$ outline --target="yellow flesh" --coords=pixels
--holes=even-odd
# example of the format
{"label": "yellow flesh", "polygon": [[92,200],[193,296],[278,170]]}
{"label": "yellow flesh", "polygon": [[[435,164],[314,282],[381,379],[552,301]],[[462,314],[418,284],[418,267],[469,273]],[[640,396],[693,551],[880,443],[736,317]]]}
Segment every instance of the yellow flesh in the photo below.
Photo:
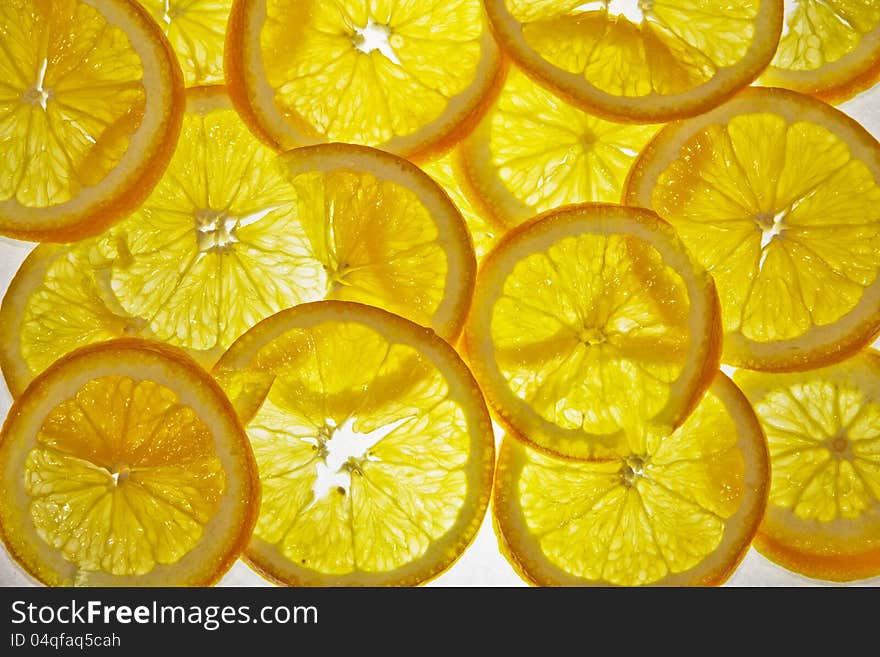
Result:
{"label": "yellow flesh", "polygon": [[880,264],[877,254],[880,249],[880,187],[865,163],[853,157],[847,144],[825,127],[807,122],[790,123],[777,114],[756,113],[733,116],[725,125],[711,125],[686,141],[675,159],[659,177],[651,199],[652,207],[673,225],[696,258],[713,274],[721,300],[724,328],[727,333],[738,332],[751,341],[768,342],[797,338],[812,328],[831,324],[850,312],[860,300],[865,289],[876,281]]}
{"label": "yellow flesh", "polygon": [[115,575],[138,575],[148,573],[158,564],[175,564],[199,541],[204,526],[214,514],[225,487],[225,475],[214,450],[213,436],[206,424],[169,389],[154,382],[113,375],[92,380],[51,411],[37,435],[37,445],[28,453],[24,474],[30,503],[29,512],[38,534],[81,570],[101,571]]}
{"label": "yellow flesh", "polygon": [[519,261],[503,284],[503,291],[492,309],[491,338],[499,367],[509,388],[543,418],[565,429],[579,429],[594,434],[610,434],[639,420],[655,416],[668,402],[670,386],[677,380],[689,356],[688,294],[682,278],[664,263],[656,249],[637,238],[619,235],[605,236],[588,234],[561,239],[543,252],[534,253]]}
{"label": "yellow flesh", "polygon": [[256,140],[231,109],[218,109],[201,114],[187,113],[175,156],[161,182],[141,209],[89,245],[89,257],[102,274],[108,292],[130,316],[137,318],[160,340],[194,350],[223,349],[262,318],[299,303],[327,298],[351,300],[382,306],[427,325],[445,293],[447,258],[431,213],[404,185],[378,179],[370,173],[341,170],[305,172],[294,176],[276,153]]}
{"label": "yellow flesh", "polygon": [[141,61],[122,30],[109,24],[95,8],[77,0],[5,0],[0,7],[0,142],[4,145],[0,160],[0,202],[10,200],[27,207],[48,207],[75,199],[83,188],[99,184],[121,159],[142,118],[146,102]]}
{"label": "yellow flesh", "polygon": [[627,174],[634,159],[657,130],[658,126],[617,124],[600,119],[577,109],[538,86],[514,68],[509,74],[501,94],[482,125],[469,139],[468,153],[472,154],[470,171],[479,189],[507,223],[515,225],[537,214],[562,205],[589,201],[618,203]]}
{"label": "yellow flesh", "polygon": [[568,462],[549,457],[519,445],[509,447],[525,462],[518,480],[513,482],[528,532],[539,542],[541,552],[550,562],[572,576],[620,585],[644,585],[695,567],[721,544],[726,522],[739,508],[744,490],[744,460],[738,444],[738,429],[722,402],[710,393],[679,430],[668,436],[651,430],[629,436],[629,455],[609,462]]}
{"label": "yellow flesh", "polygon": [[472,239],[476,256],[479,261],[490,251],[502,231],[498,230],[485,219],[474,207],[466,195],[460,183],[460,174],[454,162],[455,155],[447,155],[441,158],[422,165],[422,169],[438,183],[447,193],[464,218]]}
{"label": "yellow flesh", "polygon": [[266,21],[260,33],[259,43],[267,82],[274,91],[274,103],[281,114],[305,123],[306,129],[329,140],[379,146],[395,137],[409,136],[441,116],[453,98],[472,85],[482,57],[483,18],[480,0],[454,0],[438,3],[418,3],[389,0],[335,0],[328,2],[293,0],[266,0]]}
{"label": "yellow flesh", "polygon": [[218,83],[223,81],[223,53],[226,27],[233,0],[138,0],[150,13],[163,30],[176,53],[182,69],[186,86]]}
{"label": "yellow flesh", "polygon": [[271,545],[293,565],[327,575],[342,575],[356,572],[379,573],[395,570],[425,555],[431,546],[455,524],[468,491],[469,427],[462,408],[450,398],[449,382],[436,366],[412,347],[391,342],[371,328],[358,323],[323,322],[306,329],[290,329],[258,351],[252,366],[253,386],[272,382],[262,405],[246,427],[259,467],[264,496],[254,536]]}
{"label": "yellow flesh", "polygon": [[[750,396],[767,437],[772,463],[772,480],[769,505],[790,510],[799,519],[826,523],[839,519],[876,522],[876,510],[880,500],[880,390],[876,373],[866,376],[857,362],[794,376],[743,373],[744,389]],[[759,397],[749,392],[752,384],[763,387]]]}
{"label": "yellow flesh", "polygon": [[709,0],[671,0],[608,2],[506,0],[505,4],[515,19],[521,22],[523,35],[527,44],[549,62],[560,69],[581,76],[598,89],[615,96],[642,97],[650,94],[669,95],[684,93],[710,80],[724,68],[733,66],[743,59],[752,43],[760,4],[759,0],[722,4]]}
{"label": "yellow flesh", "polygon": [[796,4],[786,1],[786,5],[793,5],[786,19],[786,25],[772,66],[793,71],[814,71],[828,64],[836,62],[856,49],[864,37],[880,25],[880,5],[874,0],[799,0]]}

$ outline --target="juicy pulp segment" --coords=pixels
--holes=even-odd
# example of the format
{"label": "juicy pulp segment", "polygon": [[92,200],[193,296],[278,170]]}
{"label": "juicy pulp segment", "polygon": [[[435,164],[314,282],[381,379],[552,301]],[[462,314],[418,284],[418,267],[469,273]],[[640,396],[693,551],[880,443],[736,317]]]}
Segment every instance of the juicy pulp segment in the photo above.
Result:
{"label": "juicy pulp segment", "polygon": [[141,60],[122,29],[109,24],[97,9],[77,0],[11,0],[0,7],[0,22],[4,27],[0,37],[0,140],[5,148],[0,158],[0,202],[12,200],[25,207],[45,207],[72,201],[85,188],[99,184],[120,161],[140,125],[146,106],[146,92],[142,80],[144,73]]}
{"label": "juicy pulp segment", "polygon": [[120,575],[143,575],[160,564],[173,564],[182,558],[201,538],[203,528],[214,514],[224,490],[225,475],[215,451],[212,433],[206,424],[167,387],[151,381],[113,375],[90,380],[69,399],[56,406],[46,418],[33,449],[27,455],[24,473],[31,517],[38,534],[80,569]]}

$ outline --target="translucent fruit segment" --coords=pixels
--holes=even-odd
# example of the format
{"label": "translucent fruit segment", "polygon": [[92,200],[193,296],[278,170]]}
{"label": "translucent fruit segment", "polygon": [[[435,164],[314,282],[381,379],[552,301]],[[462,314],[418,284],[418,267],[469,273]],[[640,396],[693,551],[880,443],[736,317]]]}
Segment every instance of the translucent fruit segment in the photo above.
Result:
{"label": "translucent fruit segment", "polygon": [[175,564],[200,540],[203,528],[216,512],[225,484],[225,474],[217,457],[210,429],[173,391],[155,382],[114,375],[93,379],[50,412],[38,434],[36,446],[28,452],[24,472],[30,515],[39,535],[80,569],[120,575],[143,575],[161,564]]}

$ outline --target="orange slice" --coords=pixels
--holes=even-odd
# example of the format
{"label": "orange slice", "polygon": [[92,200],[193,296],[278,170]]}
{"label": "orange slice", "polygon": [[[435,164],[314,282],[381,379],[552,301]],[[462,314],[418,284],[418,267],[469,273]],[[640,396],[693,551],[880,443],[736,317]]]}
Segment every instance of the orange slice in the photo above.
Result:
{"label": "orange slice", "polygon": [[661,122],[695,115],[716,106],[753,81],[771,61],[778,43],[783,19],[783,0],[751,0],[733,3],[720,3],[703,0],[600,0],[592,3],[573,0],[485,0],[486,9],[499,42],[516,63],[538,82],[586,110],[610,120],[646,123]]}
{"label": "orange slice", "polygon": [[268,318],[239,338],[212,371],[238,409],[255,452],[264,493],[259,519],[246,556],[255,569],[274,581],[292,585],[347,586],[413,585],[423,583],[449,568],[472,540],[488,506],[494,462],[494,443],[489,415],[476,383],[455,351],[431,331],[379,309],[349,302],[328,301],[301,305]]}
{"label": "orange slice", "polygon": [[511,434],[552,455],[574,458],[614,457],[625,447],[625,432],[649,421],[672,427],[680,423],[699,400],[717,370],[720,350],[720,321],[715,290],[710,276],[691,258],[671,227],[651,212],[619,206],[586,204],[570,206],[541,216],[509,232],[482,264],[463,340],[470,364],[495,414]]}
{"label": "orange slice", "polygon": [[0,141],[4,145],[0,165],[0,234],[21,239],[65,242],[95,233],[130,213],[147,197],[169,161],[179,132],[184,103],[180,69],[167,41],[147,13],[130,0],[13,0],[0,6]]}
{"label": "orange slice", "polygon": [[772,371],[807,369],[840,360],[869,344],[880,329],[880,220],[880,145],[863,127],[839,111],[808,96],[780,89],[749,89],[725,105],[699,117],[667,126],[643,152],[631,173],[626,202],[653,209],[676,228],[692,254],[713,274],[721,300],[725,334],[723,360],[735,366]]}
{"label": "orange slice", "polygon": [[701,586],[723,584],[743,558],[762,518],[769,486],[769,462],[761,428],[743,394],[721,373],[704,399],[678,430],[671,433],[649,431],[629,436],[629,450],[619,458],[600,462],[573,462],[550,458],[506,437],[501,447],[492,509],[501,550],[526,582],[548,586],[624,585]]}
{"label": "orange slice", "polygon": [[764,429],[769,444],[773,475],[768,506],[754,545],[765,556],[786,568],[811,577],[829,580],[846,581],[880,575],[880,520],[876,511],[880,505],[880,353],[870,350],[833,366],[796,374],[774,374],[738,371],[735,378],[752,403]]}
{"label": "orange slice", "polygon": [[422,157],[444,151],[466,134],[488,101],[501,69],[500,57],[479,0],[452,0],[440,3],[391,0],[377,4],[348,0],[330,3],[313,0],[235,0],[226,43],[226,77],[234,103],[252,129],[266,141],[282,149],[330,141],[347,142],[372,146],[410,157]]}
{"label": "orange slice", "polygon": [[215,583],[237,558],[251,534],[259,502],[259,483],[251,449],[227,399],[208,374],[178,350],[141,340],[127,339],[86,347],[58,361],[35,381],[13,405],[0,434],[0,535],[11,554],[30,575],[47,585],[78,586],[200,586]]}

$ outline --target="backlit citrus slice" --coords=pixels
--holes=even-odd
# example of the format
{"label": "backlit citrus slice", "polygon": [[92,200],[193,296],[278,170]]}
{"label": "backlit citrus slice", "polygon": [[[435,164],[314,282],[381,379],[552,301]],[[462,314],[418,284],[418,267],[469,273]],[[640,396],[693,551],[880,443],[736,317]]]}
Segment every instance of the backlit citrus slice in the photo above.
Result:
{"label": "backlit citrus slice", "polygon": [[682,426],[671,434],[650,430],[629,437],[628,452],[619,458],[600,462],[573,462],[547,457],[507,437],[501,446],[492,511],[501,550],[524,580],[546,586],[618,585],[703,586],[723,584],[745,555],[765,508],[770,477],[767,450],[759,423],[741,392],[723,375],[719,374],[707,395]]}
{"label": "backlit citrus slice", "polygon": [[767,509],[754,545],[765,556],[786,568],[814,578],[843,581],[880,575],[880,371],[880,354],[871,350],[832,366],[804,373],[778,374],[738,371],[734,376],[752,403],[765,431],[769,445],[772,468],[772,481]]}
{"label": "backlit citrus slice", "polygon": [[486,9],[499,42],[516,63],[537,81],[581,107],[610,120],[651,123],[692,116],[718,105],[755,79],[770,62],[778,44],[783,18],[783,0],[752,0],[722,3],[705,0],[601,0],[589,3],[578,0],[485,0]]}
{"label": "backlit citrus slice", "polygon": [[400,0],[367,3],[361,0],[322,2],[318,0],[235,0],[226,42],[226,77],[235,105],[255,132],[281,149],[331,141],[358,143],[413,157],[438,152],[455,143],[473,124],[485,103],[489,102],[501,68],[500,57],[479,0],[449,0],[444,2]]}
{"label": "backlit citrus slice", "polygon": [[259,519],[246,556],[255,569],[276,582],[295,585],[410,585],[422,583],[448,569],[472,540],[488,505],[494,462],[494,444],[489,416],[477,385],[455,351],[432,332],[382,310],[354,303],[329,301],[297,306],[263,321],[239,339],[219,361],[213,372],[239,410],[256,456],[264,493]]}
{"label": "backlit citrus slice", "polygon": [[23,239],[60,242],[96,233],[129,213],[149,194],[170,159],[179,130],[184,101],[180,70],[168,43],[150,17],[133,0],[5,0],[0,7],[0,139],[0,234]]}
{"label": "backlit citrus slice", "polygon": [[465,189],[466,185],[458,151],[454,151],[441,157],[422,164],[421,168],[438,183],[442,186],[461,213],[471,236],[476,256],[479,261],[489,252],[496,242],[498,237],[504,233],[506,228],[493,223],[485,213],[475,207]]}
{"label": "backlit citrus slice", "polygon": [[208,374],[179,350],[142,340],[128,339],[87,346],[60,360],[35,380],[11,408],[0,436],[0,533],[10,553],[31,576],[48,585],[139,586],[207,585],[216,582],[238,557],[252,531],[259,502],[259,482],[251,449],[229,402]]}
{"label": "backlit citrus slice", "polygon": [[176,53],[182,69],[185,83],[189,86],[223,83],[223,57],[226,28],[233,0],[138,0],[152,15],[164,32]]}
{"label": "backlit citrus slice", "polygon": [[694,256],[713,274],[721,300],[725,333],[723,361],[751,369],[774,370],[806,369],[844,358],[872,341],[880,326],[880,146],[870,134],[846,115],[811,97],[780,89],[750,89],[725,105],[702,116],[666,127],[642,154],[632,170],[627,197],[629,204],[649,207],[673,224]]}
{"label": "backlit citrus slice", "polygon": [[567,204],[592,201],[616,203],[620,202],[627,174],[638,153],[658,130],[660,126],[622,124],[606,121],[577,109],[536,84],[517,69],[511,69],[499,97],[461,147],[465,172],[471,188],[484,210],[502,225],[514,226],[539,213]]}
{"label": "backlit citrus slice", "polygon": [[353,300],[389,308],[452,339],[458,334],[468,308],[476,263],[464,220],[442,188],[414,165],[379,150],[349,145],[319,145],[280,155],[257,140],[240,120],[220,86],[188,90],[188,107],[178,149],[161,183],[138,211],[87,245],[78,245],[98,272],[97,279],[125,313],[149,329],[156,338],[188,349],[208,352],[228,347],[239,335],[265,317],[295,304],[328,298]]}
{"label": "backlit citrus slice", "polygon": [[761,77],[760,82],[766,86],[783,87],[814,95],[829,102],[841,102],[870,87],[880,78],[880,6],[873,0],[800,0],[784,4],[792,6],[786,13],[785,24],[777,52],[771,64]]}
{"label": "backlit citrus slice", "polygon": [[463,340],[471,367],[497,417],[514,436],[552,454],[574,458],[617,456],[625,446],[625,432],[647,421],[676,426],[697,403],[717,370],[720,348],[720,321],[715,290],[709,275],[693,261],[671,227],[651,212],[616,205],[572,205],[544,215],[509,232],[483,262]]}

